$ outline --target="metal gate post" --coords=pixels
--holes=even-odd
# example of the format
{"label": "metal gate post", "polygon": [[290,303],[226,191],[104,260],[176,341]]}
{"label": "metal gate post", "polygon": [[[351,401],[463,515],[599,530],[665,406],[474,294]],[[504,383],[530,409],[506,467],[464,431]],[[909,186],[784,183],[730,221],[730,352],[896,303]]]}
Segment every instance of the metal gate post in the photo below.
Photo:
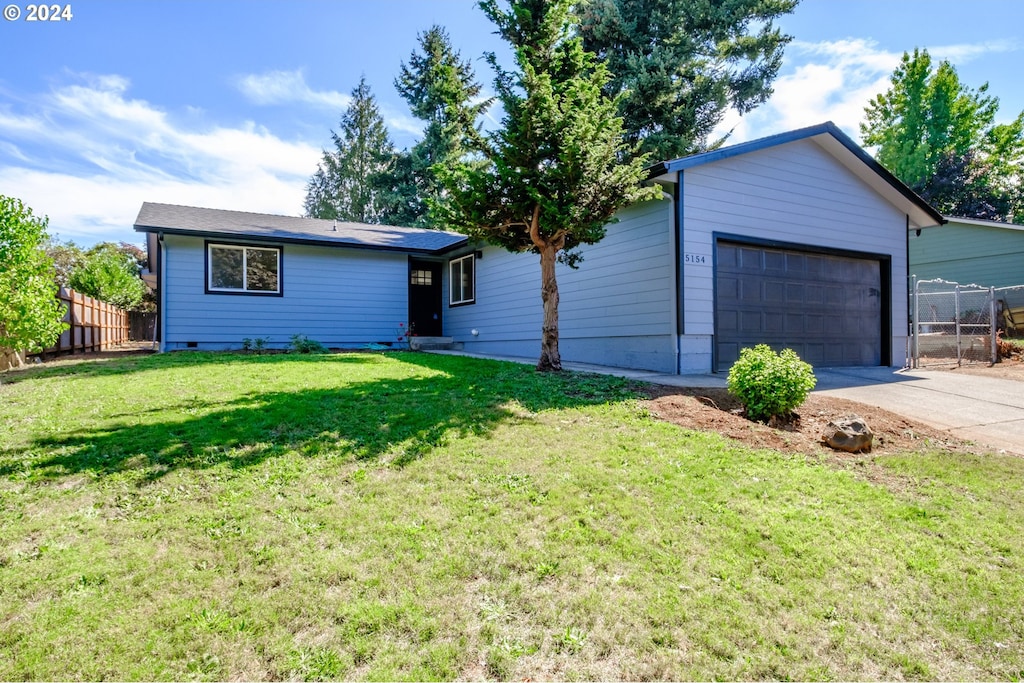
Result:
{"label": "metal gate post", "polygon": [[997,363],[999,359],[998,352],[996,308],[995,290],[993,286],[989,288],[990,299],[989,303],[990,309],[990,326],[991,348],[991,364]]}
{"label": "metal gate post", "polygon": [[915,275],[911,275],[912,287],[911,329],[911,368],[918,369],[919,345],[918,337],[919,333],[918,308],[918,293],[919,283]]}
{"label": "metal gate post", "polygon": [[955,324],[956,338],[957,360],[957,365],[961,366],[962,354],[961,332],[960,321],[960,286],[958,283],[955,288]]}

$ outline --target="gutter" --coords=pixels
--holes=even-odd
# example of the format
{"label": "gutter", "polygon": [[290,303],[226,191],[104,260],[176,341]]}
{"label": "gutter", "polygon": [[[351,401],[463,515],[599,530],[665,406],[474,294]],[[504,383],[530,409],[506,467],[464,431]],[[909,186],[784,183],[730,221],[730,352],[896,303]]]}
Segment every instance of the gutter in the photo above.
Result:
{"label": "gutter", "polygon": [[166,262],[166,250],[164,246],[164,236],[163,232],[158,232],[157,237],[157,254],[158,268],[157,277],[158,299],[157,332],[159,341],[158,344],[158,352],[166,352],[166,347],[165,333],[166,329],[165,323],[167,294],[165,284]]}
{"label": "gutter", "polygon": [[671,330],[674,340],[674,374],[681,375],[681,337],[679,308],[680,286],[680,266],[678,257],[676,216],[678,197],[678,183],[676,183],[676,195],[670,195],[662,189],[662,197],[670,202],[669,209],[669,250],[673,263],[674,281],[671,294]]}
{"label": "gutter", "polygon": [[257,243],[294,244],[362,250],[423,255],[442,255],[466,245],[469,241],[468,237],[446,246],[430,248],[426,247],[407,247],[384,245],[376,245],[357,242],[342,241],[337,239],[324,239],[278,235],[257,235],[249,233],[180,229],[135,224],[134,231],[143,233],[156,232],[160,235],[169,234],[209,239],[236,240]]}

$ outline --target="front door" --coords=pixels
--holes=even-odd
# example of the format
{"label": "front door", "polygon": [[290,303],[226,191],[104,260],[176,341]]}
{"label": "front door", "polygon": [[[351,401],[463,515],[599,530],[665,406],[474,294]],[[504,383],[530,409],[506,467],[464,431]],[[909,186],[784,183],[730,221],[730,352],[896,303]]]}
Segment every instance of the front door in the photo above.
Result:
{"label": "front door", "polygon": [[409,291],[409,320],[413,335],[422,336],[442,336],[442,297],[441,264],[437,262],[410,260]]}

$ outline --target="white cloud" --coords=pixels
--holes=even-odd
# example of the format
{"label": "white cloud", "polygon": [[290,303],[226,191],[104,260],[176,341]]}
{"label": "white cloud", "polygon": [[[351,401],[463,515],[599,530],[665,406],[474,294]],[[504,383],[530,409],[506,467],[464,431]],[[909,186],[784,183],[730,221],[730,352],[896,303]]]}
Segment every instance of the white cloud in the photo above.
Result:
{"label": "white cloud", "polygon": [[335,91],[314,91],[309,87],[301,70],[288,71],[276,70],[258,74],[250,74],[239,78],[236,84],[239,90],[252,102],[259,105],[268,105],[306,103],[338,110],[346,109],[351,101],[351,96]]}
{"label": "white cloud", "polygon": [[[898,65],[903,53],[884,50],[871,39],[848,39],[813,43],[795,40],[787,49],[784,67],[774,84],[774,94],[768,102],[743,118],[731,111],[715,132],[719,134],[734,130],[729,142],[740,142],[828,121],[832,121],[854,139],[859,140],[859,125],[864,116],[864,109],[872,98],[888,89],[890,76]],[[934,60],[948,59],[955,65],[990,52],[1004,52],[1018,49],[1017,44],[1007,41],[993,41],[980,44],[964,44],[927,48]]]}
{"label": "white cloud", "polygon": [[927,49],[934,60],[947,60],[954,65],[962,64],[987,54],[1017,51],[1021,47],[1019,43],[1009,40],[998,40],[975,44],[957,44],[945,46],[935,46]]}
{"label": "white cloud", "polygon": [[[305,103],[329,108],[339,113],[348,108],[352,100],[351,96],[335,91],[314,91],[309,87],[301,70],[290,71],[277,70],[259,74],[250,74],[238,79],[236,85],[246,98],[257,105],[279,105]],[[411,138],[419,138],[423,132],[423,122],[408,114],[392,110],[387,104],[378,99],[378,105],[387,126],[392,135],[404,142]]]}
{"label": "white cloud", "polygon": [[103,240],[139,240],[131,228],[143,200],[296,215],[301,211],[306,182],[318,163],[322,150],[305,142],[284,140],[251,121],[233,127],[178,123],[173,116],[150,103],[128,97],[129,82],[120,76],[100,76],[19,101],[20,113],[0,109],[0,180],[4,193],[21,198],[39,214],[49,215],[51,232],[85,243]]}

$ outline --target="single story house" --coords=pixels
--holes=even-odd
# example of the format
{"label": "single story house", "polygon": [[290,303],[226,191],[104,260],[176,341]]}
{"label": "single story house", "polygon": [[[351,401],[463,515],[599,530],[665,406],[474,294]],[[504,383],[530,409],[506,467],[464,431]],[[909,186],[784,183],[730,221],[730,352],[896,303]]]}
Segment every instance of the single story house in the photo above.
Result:
{"label": "single story house", "polygon": [[[647,181],[662,186],[662,198],[623,209],[602,242],[582,249],[584,259],[577,271],[559,265],[560,347],[563,359],[682,374],[726,370],[744,347],[760,343],[790,347],[815,366],[903,364],[907,335],[908,238],[913,231],[941,224],[943,218],[830,122],[655,165]],[[286,346],[292,334],[303,334],[330,347],[393,341],[402,325],[413,324],[417,334],[446,336],[469,351],[528,357],[539,353],[542,314],[538,257],[471,242],[454,233],[346,223],[146,203],[134,228],[147,233],[151,263],[156,264],[161,349],[239,347],[244,338],[268,337],[272,346]]]}
{"label": "single story house", "polygon": [[999,288],[1024,285],[1024,225],[952,216],[946,216],[946,223],[941,230],[923,230],[918,234],[912,232],[909,245],[910,271],[919,280],[941,279],[954,282]]}

